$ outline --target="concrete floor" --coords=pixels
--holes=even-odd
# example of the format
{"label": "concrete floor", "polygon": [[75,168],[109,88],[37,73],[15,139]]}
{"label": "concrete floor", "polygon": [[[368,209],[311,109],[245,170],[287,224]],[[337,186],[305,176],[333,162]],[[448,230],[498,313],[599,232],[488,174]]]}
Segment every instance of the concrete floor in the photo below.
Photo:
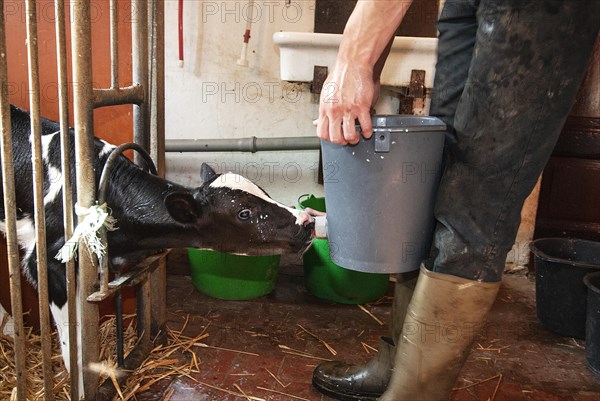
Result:
{"label": "concrete floor", "polygon": [[[188,315],[189,322],[184,334],[194,336],[203,331],[210,335],[203,342],[213,348],[194,348],[202,371],[187,378],[165,380],[146,393],[137,395],[137,400],[206,401],[243,401],[251,398],[225,393],[223,389],[273,401],[307,400],[314,401],[331,401],[311,387],[311,374],[320,359],[341,359],[359,363],[367,361],[373,352],[362,343],[376,348],[380,335],[386,335],[386,328],[357,306],[336,304],[318,299],[308,293],[303,283],[302,268],[293,261],[280,268],[276,289],[271,295],[248,301],[221,301],[202,295],[194,289],[183,258],[173,257],[170,263],[168,285],[168,316],[170,328],[179,329]],[[584,364],[584,341],[561,337],[543,329],[536,318],[534,282],[522,272],[517,274],[507,274],[484,331],[477,339],[452,395],[452,401],[531,401],[585,401],[600,400],[600,378],[593,375]],[[386,323],[390,317],[392,292],[379,302],[365,307],[377,318]],[[301,329],[300,325],[327,343],[338,353],[336,357],[319,341]],[[305,353],[312,357],[286,353],[280,345]]]}

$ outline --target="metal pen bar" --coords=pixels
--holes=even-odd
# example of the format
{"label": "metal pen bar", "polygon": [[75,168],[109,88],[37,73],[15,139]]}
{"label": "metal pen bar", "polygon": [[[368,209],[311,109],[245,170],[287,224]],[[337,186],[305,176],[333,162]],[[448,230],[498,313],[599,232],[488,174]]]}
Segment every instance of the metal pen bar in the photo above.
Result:
{"label": "metal pen bar", "polygon": [[7,245],[11,306],[14,325],[14,350],[16,385],[16,401],[26,401],[26,371],[25,336],[23,324],[23,317],[20,264],[16,225],[16,208],[13,155],[12,148],[12,135],[10,113],[10,105],[8,99],[8,80],[4,9],[4,1],[0,0],[0,128],[1,134],[0,149],[2,156],[2,181],[4,198],[5,230]]}
{"label": "metal pen bar", "polygon": [[[142,146],[144,149],[149,150],[148,125],[148,52],[148,25],[147,0],[131,0],[132,24],[132,75],[133,83],[141,85],[144,92],[144,102],[133,107],[134,129],[134,142]],[[134,161],[138,164],[139,160],[137,153],[134,157]]]}
{"label": "metal pen bar", "polygon": [[[71,174],[70,137],[68,115],[68,84],[65,15],[64,0],[54,0],[55,14],[56,44],[58,81],[59,116],[61,145],[61,158],[63,201],[63,210],[65,241],[71,237],[74,229],[73,212],[73,192],[71,180]],[[77,327],[76,304],[76,284],[75,261],[71,260],[66,263],[67,295],[68,331],[69,343],[70,399],[79,400],[78,391],[79,376],[78,367]]]}
{"label": "metal pen bar", "polygon": [[164,82],[165,78],[164,73],[164,1],[152,1],[154,11],[152,21],[152,49],[150,61],[151,65],[150,90],[150,101],[151,105],[150,116],[150,137],[151,145],[150,154],[158,171],[159,176],[164,177],[165,169],[165,136],[164,113]]}
{"label": "metal pen bar", "polygon": [[144,88],[138,84],[135,84],[131,86],[121,88],[101,89],[93,89],[93,108],[108,106],[127,104],[136,104],[141,105],[144,101]]}
{"label": "metal pen bar", "polygon": [[117,365],[120,369],[124,367],[124,346],[123,323],[122,294],[120,288],[116,293],[115,298],[115,305],[116,327],[116,345]]}
{"label": "metal pen bar", "polygon": [[118,0],[110,0],[110,39],[111,61],[111,88],[114,89],[119,87],[119,74],[118,51]]}
{"label": "metal pen bar", "polygon": [[151,310],[151,289],[149,280],[145,280],[136,288],[137,314],[137,333],[141,344],[149,344],[151,341],[151,319],[152,315]]}
{"label": "metal pen bar", "polygon": [[26,0],[26,13],[27,52],[30,110],[30,137],[32,152],[32,176],[33,180],[34,212],[37,266],[37,282],[39,302],[42,361],[44,400],[52,401],[53,374],[51,358],[51,330],[49,312],[48,271],[46,240],[46,232],[43,183],[44,172],[42,149],[40,113],[40,93],[38,47],[36,0]]}
{"label": "metal pen bar", "polygon": [[[144,91],[144,102],[133,107],[134,129],[134,142],[147,151],[150,149],[149,133],[149,108],[148,49],[148,0],[131,0],[132,16],[132,76],[134,84],[140,84]],[[137,331],[142,343],[149,343],[151,336],[151,290],[149,281],[145,281],[136,290],[137,310]],[[133,157],[136,164],[141,164],[141,157],[137,152]]]}
{"label": "metal pen bar", "polygon": [[[71,3],[71,24],[73,76],[73,104],[75,133],[77,202],[81,207],[89,208],[95,200],[95,173],[93,169],[93,120],[92,97],[91,32],[90,0],[80,0]],[[86,301],[87,295],[94,291],[94,286],[97,280],[97,268],[94,263],[94,259],[84,244],[80,244],[79,251],[78,288],[80,295],[78,302],[78,332],[82,351],[80,356],[81,366],[87,366],[98,361],[100,348],[98,332],[99,324],[98,305]],[[90,369],[83,369],[84,399],[95,400],[99,379],[99,373]]]}
{"label": "metal pen bar", "polygon": [[[164,148],[165,144],[164,115],[164,1],[151,0],[150,5],[151,39],[149,63],[151,67],[150,82],[150,102],[151,106],[150,113],[150,154],[158,171],[159,176],[164,177],[165,167],[165,155]],[[152,318],[152,335],[153,339],[163,329],[167,318],[166,309],[167,288],[166,271],[166,257],[157,261],[157,269],[152,272],[149,278],[152,296],[151,304]]]}
{"label": "metal pen bar", "polygon": [[[108,289],[108,285],[110,276],[109,271],[109,262],[108,264],[109,255],[105,254],[99,261],[99,283],[100,289],[98,290],[102,293],[107,293]],[[103,225],[98,231],[101,243],[106,244],[108,243],[107,236],[107,230]],[[99,204],[103,204],[105,202],[99,202]]]}

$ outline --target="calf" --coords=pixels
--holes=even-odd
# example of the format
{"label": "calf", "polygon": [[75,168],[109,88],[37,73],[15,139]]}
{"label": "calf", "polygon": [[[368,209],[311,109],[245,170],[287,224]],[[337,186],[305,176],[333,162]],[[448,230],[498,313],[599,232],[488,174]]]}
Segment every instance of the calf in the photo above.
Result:
{"label": "calf", "polygon": [[[201,170],[202,187],[189,188],[168,181],[143,171],[122,155],[113,166],[109,178],[106,198],[111,214],[117,221],[117,230],[108,232],[109,265],[115,270],[135,264],[151,254],[166,248],[191,247],[217,250],[223,252],[257,255],[300,252],[308,247],[314,223],[308,214],[285,206],[273,200],[260,188],[241,176],[230,173],[219,175],[204,163]],[[67,314],[66,274],[64,265],[54,258],[65,242],[64,238],[59,124],[45,119],[41,119],[44,174],[44,203],[47,235],[49,296],[51,312],[58,329],[63,358],[68,367],[68,336],[66,332]],[[33,285],[37,285],[37,268],[32,180],[30,117],[28,113],[11,105],[11,114],[17,214],[17,233],[19,244],[24,252],[22,266],[24,274]],[[115,146],[96,138],[94,142],[95,156],[92,164],[97,186],[104,163]],[[0,207],[0,230],[5,231],[4,203]],[[71,139],[70,155],[74,161],[74,141]],[[74,183],[75,169],[73,164],[69,172]]]}

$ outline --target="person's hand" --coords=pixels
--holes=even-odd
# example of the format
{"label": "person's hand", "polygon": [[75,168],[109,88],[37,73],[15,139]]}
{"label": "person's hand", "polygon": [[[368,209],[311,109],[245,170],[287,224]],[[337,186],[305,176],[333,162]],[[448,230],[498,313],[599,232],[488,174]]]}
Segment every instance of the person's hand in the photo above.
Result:
{"label": "person's hand", "polygon": [[373,81],[373,69],[352,62],[348,63],[337,64],[324,83],[321,95],[319,117],[315,122],[317,127],[317,134],[319,138],[338,144],[356,144],[361,138],[354,125],[357,118],[364,138],[370,138],[372,134],[372,126],[370,112],[371,107],[379,91],[379,85]]}
{"label": "person's hand", "polygon": [[318,119],[313,122],[317,127],[317,136],[323,140],[339,144],[356,144],[360,138],[355,125],[357,119],[361,128],[362,136],[369,139],[372,135],[372,127],[370,111],[379,93],[379,81],[382,69],[393,42],[394,32],[401,22],[412,0],[390,0],[384,1],[358,0],[356,5],[344,29],[335,65],[322,87]]}

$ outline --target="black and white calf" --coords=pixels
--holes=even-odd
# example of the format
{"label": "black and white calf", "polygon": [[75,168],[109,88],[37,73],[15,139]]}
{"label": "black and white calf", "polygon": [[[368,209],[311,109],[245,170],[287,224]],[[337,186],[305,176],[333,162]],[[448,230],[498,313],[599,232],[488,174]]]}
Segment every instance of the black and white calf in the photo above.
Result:
{"label": "black and white calf", "polygon": [[[109,263],[114,270],[135,264],[151,254],[167,248],[192,247],[218,250],[224,252],[256,255],[300,252],[309,246],[314,223],[308,214],[285,206],[275,201],[256,185],[241,176],[230,173],[219,175],[203,163],[201,171],[203,182],[202,187],[190,188],[170,182],[148,173],[137,167],[122,155],[111,171],[106,198],[112,215],[117,221],[117,230],[108,232]],[[66,332],[67,314],[66,274],[64,265],[54,258],[64,243],[59,124],[42,119],[42,134],[44,177],[44,200],[47,234],[49,295],[51,312],[57,326],[64,360],[68,367],[68,337]],[[35,287],[37,280],[37,270],[32,179],[30,116],[26,112],[11,105],[12,132],[16,194],[18,241],[24,252],[22,264],[24,274]],[[94,168],[97,186],[102,168],[114,146],[96,138]],[[5,231],[4,203],[0,207],[0,230]],[[74,145],[70,146],[71,156],[74,161]],[[74,165],[69,173],[74,180]]]}

